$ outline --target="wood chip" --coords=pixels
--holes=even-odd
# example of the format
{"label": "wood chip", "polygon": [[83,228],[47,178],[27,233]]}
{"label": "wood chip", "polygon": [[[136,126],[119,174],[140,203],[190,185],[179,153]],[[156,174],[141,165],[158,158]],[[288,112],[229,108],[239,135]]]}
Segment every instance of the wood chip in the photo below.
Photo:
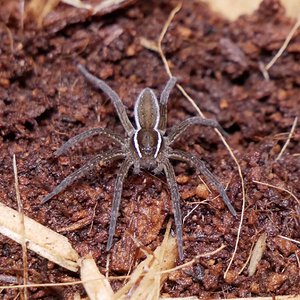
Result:
{"label": "wood chip", "polygon": [[[27,248],[67,269],[76,272],[78,269],[77,261],[79,257],[76,251],[72,247],[67,238],[42,225],[28,217],[24,216],[24,227],[22,230],[21,214],[17,211],[1,203],[0,204],[0,233],[10,238],[20,244],[22,243],[23,238],[25,239]],[[22,231],[24,231],[24,237],[22,236]]]}
{"label": "wood chip", "polygon": [[264,232],[258,239],[254,247],[250,261],[248,269],[248,273],[250,277],[251,276],[255,274],[257,266],[261,259],[266,248],[266,242],[267,236]]}
{"label": "wood chip", "polygon": [[174,267],[176,261],[177,255],[177,249],[176,242],[175,238],[169,236],[165,237],[163,243],[154,251],[153,255],[147,255],[147,258],[138,265],[135,270],[132,274],[127,284],[116,293],[114,299],[119,299],[123,297],[130,299],[140,300],[147,299],[158,299],[160,294],[160,289],[163,283],[167,278],[169,274],[159,274],[160,271],[166,270]]}
{"label": "wood chip", "polygon": [[90,299],[91,300],[108,300],[113,299],[113,294],[114,294],[109,282],[105,276],[100,273],[96,264],[94,260],[91,255],[89,255],[82,259],[80,263],[81,267],[80,272],[81,279],[83,282],[84,287]]}

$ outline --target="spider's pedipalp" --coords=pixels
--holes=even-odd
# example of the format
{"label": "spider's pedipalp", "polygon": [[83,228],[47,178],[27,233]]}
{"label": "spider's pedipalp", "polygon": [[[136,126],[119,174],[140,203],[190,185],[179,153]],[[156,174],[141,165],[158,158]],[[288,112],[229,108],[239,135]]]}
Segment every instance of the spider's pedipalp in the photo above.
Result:
{"label": "spider's pedipalp", "polygon": [[54,156],[57,157],[64,153],[65,152],[71,147],[77,143],[89,137],[96,135],[101,135],[106,137],[110,139],[114,142],[118,144],[123,146],[124,144],[122,136],[119,135],[108,129],[98,128],[94,128],[89,130],[88,130],[81,133],[71,138],[57,150],[54,152]]}
{"label": "spider's pedipalp", "polygon": [[177,150],[170,150],[168,156],[169,158],[185,162],[193,166],[203,174],[212,185],[216,187],[216,188],[219,192],[224,202],[229,210],[233,216],[237,216],[236,210],[233,207],[229,199],[223,186],[207,168],[204,162],[196,156],[192,154],[187,153],[183,151]]}
{"label": "spider's pedipalp", "polygon": [[192,117],[188,119],[187,119],[176,125],[171,128],[168,137],[169,144],[171,144],[177,140],[190,126],[195,125],[201,125],[216,128],[224,135],[228,135],[227,134],[216,120],[211,119],[207,119],[199,117]]}
{"label": "spider's pedipalp", "polygon": [[167,104],[169,97],[170,93],[174,87],[176,83],[177,79],[175,77],[171,77],[168,81],[164,89],[161,94],[160,99],[160,121],[158,127],[158,129],[165,133],[167,125]]}
{"label": "spider's pedipalp", "polygon": [[115,183],[113,199],[112,206],[110,222],[109,229],[109,235],[106,250],[107,248],[107,252],[111,248],[115,231],[116,225],[121,199],[123,187],[123,183],[126,177],[129,170],[133,163],[131,159],[132,158],[128,158],[123,161],[123,162],[118,172],[117,177]]}
{"label": "spider's pedipalp", "polygon": [[172,206],[173,206],[174,216],[176,231],[178,250],[180,260],[184,260],[183,245],[183,236],[182,221],[182,217],[180,205],[180,196],[178,188],[176,181],[175,174],[173,167],[168,159],[165,159],[164,163],[163,163],[166,176],[170,190],[171,194]]}
{"label": "spider's pedipalp", "polygon": [[177,79],[176,77],[170,77],[166,85],[161,94],[160,101],[161,104],[166,105],[168,101],[170,93],[174,87],[176,83]]}
{"label": "spider's pedipalp", "polygon": [[74,182],[76,180],[83,176],[86,172],[93,168],[98,164],[107,163],[108,161],[111,162],[120,158],[124,157],[124,153],[120,150],[112,150],[102,154],[100,154],[96,156],[90,160],[81,167],[74,172],[72,173],[63,180],[59,185],[55,187],[53,191],[46,196],[42,201],[42,205],[48,201],[55,196],[61,192]]}
{"label": "spider's pedipalp", "polygon": [[135,131],[135,130],[128,117],[126,112],[126,108],[121,100],[115,91],[114,91],[103,81],[93,75],[89,72],[87,70],[83,65],[79,64],[78,63],[78,68],[81,73],[94,87],[103,91],[111,100],[116,110],[120,120],[124,128],[128,135],[132,135],[130,134]]}

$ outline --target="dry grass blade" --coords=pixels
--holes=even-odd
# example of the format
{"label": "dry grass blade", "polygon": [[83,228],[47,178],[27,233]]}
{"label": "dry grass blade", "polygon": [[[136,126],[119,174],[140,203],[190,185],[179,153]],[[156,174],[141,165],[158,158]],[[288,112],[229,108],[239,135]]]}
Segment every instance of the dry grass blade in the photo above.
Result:
{"label": "dry grass blade", "polygon": [[258,239],[254,247],[250,261],[248,269],[248,272],[249,276],[253,276],[255,274],[257,266],[261,259],[266,248],[266,241],[267,237],[266,233],[263,233]]}
{"label": "dry grass blade", "polygon": [[93,14],[95,14],[103,10],[109,9],[108,8],[113,6],[117,6],[121,4],[127,0],[103,0],[105,1],[101,1],[101,3],[97,5],[92,8]]}
{"label": "dry grass blade", "polygon": [[90,4],[82,2],[83,1],[77,0],[62,0],[63,3],[70,5],[77,8],[91,10],[92,8],[92,6]]}
{"label": "dry grass blade", "polygon": [[91,300],[109,300],[113,298],[113,291],[106,277],[100,273],[96,264],[94,260],[91,255],[90,255],[85,258],[81,260],[80,265],[81,267],[80,272],[84,287],[90,299]]}
{"label": "dry grass blade", "polygon": [[137,266],[135,270],[131,275],[129,280],[126,285],[122,288],[114,295],[114,299],[154,300],[159,298],[161,286],[167,278],[167,274],[162,275],[162,271],[171,268],[175,265],[177,254],[176,240],[170,236],[170,230],[171,224],[169,221],[162,245],[155,250],[153,254],[148,254],[146,259]]}
{"label": "dry grass blade", "polygon": [[[227,268],[224,274],[225,279],[227,274],[230,268],[236,253],[240,237],[244,216],[246,197],[244,181],[240,165],[232,150],[224,138],[222,134],[218,129],[214,129],[217,133],[230,154],[236,165],[238,170],[239,176],[241,180],[242,196],[242,208],[240,222],[239,224],[237,237],[234,250],[231,258]],[[162,49],[162,42],[165,35],[173,19],[177,12],[179,12],[182,6],[182,3],[179,3],[171,12],[162,30],[158,40],[158,51],[164,64],[166,71],[170,77],[173,76],[165,56]],[[186,98],[192,105],[196,110],[201,117],[206,118],[202,112],[196,104],[194,100],[191,98],[180,84],[176,84],[177,87]]]}
{"label": "dry grass blade", "polygon": [[191,297],[176,298],[168,298],[162,297],[164,298],[160,298],[158,299],[165,300],[199,300],[199,298],[195,296],[193,296]]}
{"label": "dry grass blade", "polygon": [[275,63],[278,59],[283,53],[287,47],[293,36],[300,25],[300,19],[299,17],[297,21],[287,36],[283,44],[271,61],[266,65],[265,69],[268,71]]}
{"label": "dry grass blade", "polygon": [[78,259],[78,254],[72,247],[68,241],[67,238],[51,230],[28,217],[24,216],[24,235],[22,235],[22,226],[19,221],[21,217],[19,212],[5,205],[0,202],[0,233],[21,244],[24,238],[27,244],[27,248],[48,259],[71,271],[77,271],[78,267],[77,261]]}
{"label": "dry grass blade", "polygon": [[288,136],[288,138],[286,142],[281,150],[279,154],[275,160],[276,161],[280,159],[287,147],[293,135],[298,121],[298,117],[295,117],[291,130]]}
{"label": "dry grass blade", "polygon": [[[23,264],[23,283],[25,286],[28,282],[28,269],[27,254],[27,250],[25,236],[25,224],[24,220],[23,203],[22,205],[19,189],[18,177],[17,173],[17,169],[16,158],[14,154],[13,156],[13,170],[14,174],[15,184],[16,197],[18,205],[18,209],[20,218],[20,233],[22,250]],[[26,300],[28,299],[27,292],[27,288],[25,287],[24,290],[24,299]]]}
{"label": "dry grass blade", "polygon": [[220,14],[224,17],[231,21],[235,20],[242,15],[250,14],[254,12],[258,7],[261,1],[262,0],[253,0],[249,1],[239,0],[225,0],[227,1],[221,0],[196,0],[196,2],[204,2],[208,4],[213,11],[215,11]]}
{"label": "dry grass blade", "polygon": [[99,4],[93,5],[84,2],[80,0],[31,0],[28,5],[26,12],[33,15],[36,19],[39,26],[41,27],[44,19],[60,2],[64,3],[79,9],[85,9],[89,11],[93,14],[95,14],[99,12],[108,10],[112,7],[116,7],[121,6],[125,2],[129,0],[105,0],[99,1],[98,0]]}
{"label": "dry grass blade", "polygon": [[31,14],[34,16],[37,21],[38,24],[41,28],[43,20],[48,13],[49,13],[59,4],[60,0],[31,0],[27,7],[26,11],[26,15]]}

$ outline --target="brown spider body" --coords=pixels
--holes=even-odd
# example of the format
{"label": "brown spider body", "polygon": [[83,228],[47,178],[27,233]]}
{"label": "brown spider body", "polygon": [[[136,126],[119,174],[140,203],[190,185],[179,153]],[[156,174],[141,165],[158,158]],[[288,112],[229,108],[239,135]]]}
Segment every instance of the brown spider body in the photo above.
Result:
{"label": "brown spider body", "polygon": [[126,109],[119,97],[106,83],[90,74],[83,66],[79,65],[78,67],[83,76],[96,87],[100,89],[109,96],[113,103],[127,135],[125,138],[107,129],[99,128],[90,129],[70,139],[53,154],[59,156],[76,143],[88,137],[96,135],[102,135],[108,137],[121,147],[120,148],[99,154],[66,178],[49,194],[43,200],[43,204],[62,191],[89,170],[99,164],[110,162],[117,160],[123,159],[116,179],[112,205],[111,218],[109,228],[109,235],[107,245],[107,251],[111,248],[117,220],[123,187],[123,183],[129,170],[133,166],[134,173],[138,173],[143,169],[153,170],[154,173],[164,172],[166,176],[170,190],[173,208],[178,246],[179,258],[183,260],[183,241],[182,218],[180,206],[180,196],[176,182],[175,172],[170,162],[170,159],[178,160],[186,162],[192,165],[206,177],[210,183],[214,185],[220,193],[224,201],[231,213],[235,216],[236,212],[232,206],[223,187],[197,156],[190,154],[186,152],[172,149],[172,144],[192,125],[198,124],[206,126],[222,129],[217,121],[195,117],[186,120],[171,128],[167,136],[165,136],[167,123],[167,103],[170,93],[176,82],[176,78],[170,78],[162,93],[159,101],[152,90],[148,88],[144,89],[140,94],[134,106],[135,128],[130,122],[126,113]]}

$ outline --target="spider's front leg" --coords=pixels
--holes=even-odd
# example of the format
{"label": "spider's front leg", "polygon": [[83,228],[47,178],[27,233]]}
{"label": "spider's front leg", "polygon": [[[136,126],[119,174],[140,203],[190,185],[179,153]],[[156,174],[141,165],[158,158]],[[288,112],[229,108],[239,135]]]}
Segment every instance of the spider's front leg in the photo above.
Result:
{"label": "spider's front leg", "polygon": [[235,210],[230,201],[223,186],[210,171],[206,167],[204,162],[196,156],[192,154],[187,153],[183,151],[175,150],[169,150],[168,157],[172,159],[182,161],[187,163],[192,166],[196,167],[196,169],[200,171],[208,180],[219,192],[224,202],[229,210],[233,216],[237,216],[236,210]]}
{"label": "spider's front leg", "polygon": [[164,134],[166,130],[167,124],[167,105],[169,97],[170,94],[175,85],[177,80],[175,77],[171,77],[168,81],[164,89],[161,94],[160,99],[160,104],[159,102],[160,110],[160,118],[158,126],[158,129]]}
{"label": "spider's front leg", "polygon": [[81,141],[89,137],[97,135],[101,135],[106,137],[119,145],[124,147],[123,137],[119,135],[108,129],[100,128],[93,128],[91,129],[83,132],[71,138],[57,150],[54,152],[54,156],[57,157],[61,155],[66,152],[69,148]]}
{"label": "spider's front leg", "polygon": [[78,63],[78,68],[81,73],[94,87],[103,91],[111,100],[116,110],[120,120],[124,128],[128,135],[129,137],[135,130],[129,119],[126,112],[126,108],[116,92],[111,89],[104,81],[96,77],[89,72],[87,70],[83,65],[79,64]]}
{"label": "spider's front leg", "polygon": [[169,160],[165,159],[163,163],[163,167],[166,175],[167,180],[170,190],[171,194],[171,198],[173,207],[175,223],[177,240],[178,246],[178,251],[180,260],[184,260],[183,245],[183,234],[182,217],[180,205],[180,196],[178,188],[176,181],[175,174],[174,170]]}
{"label": "spider's front leg", "polygon": [[107,152],[103,154],[100,154],[90,160],[77,170],[65,178],[59,185],[55,187],[53,191],[46,196],[42,201],[42,203],[45,203],[55,196],[61,192],[74,182],[76,180],[80,178],[84,175],[91,169],[95,167],[96,165],[114,161],[123,157],[124,157],[124,154],[122,150],[113,150]]}

